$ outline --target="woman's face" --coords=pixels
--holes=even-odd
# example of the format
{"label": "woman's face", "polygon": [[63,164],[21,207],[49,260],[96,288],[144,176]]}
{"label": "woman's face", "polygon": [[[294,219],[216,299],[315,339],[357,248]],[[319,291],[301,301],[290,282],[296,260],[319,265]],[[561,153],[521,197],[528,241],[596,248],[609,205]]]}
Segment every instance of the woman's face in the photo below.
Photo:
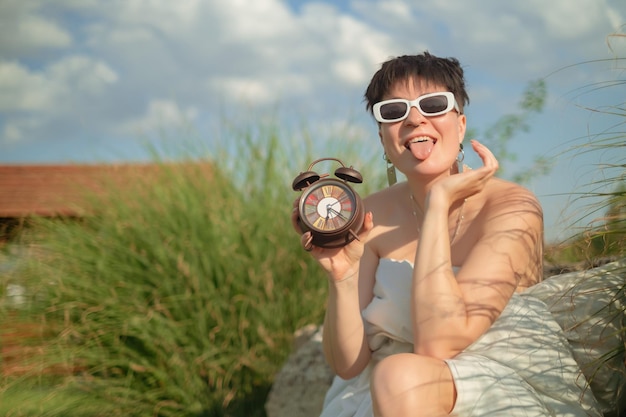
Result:
{"label": "woman's face", "polygon": [[[453,109],[447,113],[437,116],[423,116],[416,107],[411,107],[407,118],[397,122],[379,124],[379,135],[386,154],[394,165],[407,176],[413,173],[418,173],[431,176],[437,176],[449,171],[454,164],[459,152],[459,145],[464,137],[466,126],[466,117]],[[411,79],[404,82],[397,82],[388,92],[382,100],[398,98],[413,100],[425,94],[448,91],[444,87],[425,83]]]}

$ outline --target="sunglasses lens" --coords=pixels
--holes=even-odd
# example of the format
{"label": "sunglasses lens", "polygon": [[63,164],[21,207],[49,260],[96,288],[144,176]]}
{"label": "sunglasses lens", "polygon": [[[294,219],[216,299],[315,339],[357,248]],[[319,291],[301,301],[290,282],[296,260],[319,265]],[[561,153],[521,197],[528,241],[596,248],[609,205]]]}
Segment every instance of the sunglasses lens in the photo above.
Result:
{"label": "sunglasses lens", "polygon": [[443,112],[448,108],[448,98],[444,95],[438,95],[436,96],[428,97],[421,100],[419,103],[420,108],[424,114],[431,114]]}
{"label": "sunglasses lens", "polygon": [[386,120],[394,120],[399,119],[404,117],[407,112],[407,107],[408,107],[407,103],[403,102],[394,102],[392,103],[388,103],[381,106],[380,111],[381,116]]}

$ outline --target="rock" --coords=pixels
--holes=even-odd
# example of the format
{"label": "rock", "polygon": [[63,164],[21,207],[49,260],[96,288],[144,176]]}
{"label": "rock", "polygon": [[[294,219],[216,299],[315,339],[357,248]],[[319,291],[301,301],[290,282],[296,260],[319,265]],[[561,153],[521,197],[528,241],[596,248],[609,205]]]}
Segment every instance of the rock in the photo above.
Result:
{"label": "rock", "polygon": [[295,333],[295,349],[283,367],[276,376],[265,406],[267,417],[317,417],[321,412],[325,394],[330,386],[334,375],[324,358],[322,343],[322,326],[309,325]]}
{"label": "rock", "polygon": [[573,263],[564,263],[560,264],[546,260],[544,263],[543,273],[544,279],[550,277],[567,273],[584,271],[602,266],[619,260],[621,258],[614,256],[609,257],[603,257],[591,259]]}

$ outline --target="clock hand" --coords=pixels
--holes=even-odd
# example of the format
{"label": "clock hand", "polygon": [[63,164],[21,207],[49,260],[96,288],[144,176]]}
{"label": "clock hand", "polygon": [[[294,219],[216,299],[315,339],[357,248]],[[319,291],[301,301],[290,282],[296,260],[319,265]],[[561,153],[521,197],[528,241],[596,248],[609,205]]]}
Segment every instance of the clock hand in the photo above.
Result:
{"label": "clock hand", "polygon": [[339,212],[334,209],[330,207],[328,207],[328,211],[332,211],[335,215],[343,219],[344,220],[348,220],[347,217],[346,217]]}
{"label": "clock hand", "polygon": [[326,207],[326,212],[327,214],[326,219],[328,220],[330,216],[331,211],[335,211],[332,208],[332,204],[327,204]]}

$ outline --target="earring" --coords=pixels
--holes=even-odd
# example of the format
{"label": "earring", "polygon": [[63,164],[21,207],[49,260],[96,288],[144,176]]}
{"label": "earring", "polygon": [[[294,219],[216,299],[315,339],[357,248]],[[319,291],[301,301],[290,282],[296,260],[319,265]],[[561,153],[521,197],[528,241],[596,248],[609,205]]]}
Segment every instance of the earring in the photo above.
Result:
{"label": "earring", "polygon": [[463,172],[463,162],[465,157],[462,143],[460,143],[459,146],[459,154],[458,154],[456,159],[457,163],[457,172],[459,173]]}
{"label": "earring", "polygon": [[395,167],[392,163],[388,157],[385,152],[383,155],[383,160],[385,160],[387,164],[387,168],[386,169],[388,182],[389,186],[390,186],[394,185],[397,181],[396,171]]}
{"label": "earring", "polygon": [[464,156],[463,143],[459,144],[459,153],[457,157],[457,161],[458,163],[462,163],[464,160],[465,154]]}

